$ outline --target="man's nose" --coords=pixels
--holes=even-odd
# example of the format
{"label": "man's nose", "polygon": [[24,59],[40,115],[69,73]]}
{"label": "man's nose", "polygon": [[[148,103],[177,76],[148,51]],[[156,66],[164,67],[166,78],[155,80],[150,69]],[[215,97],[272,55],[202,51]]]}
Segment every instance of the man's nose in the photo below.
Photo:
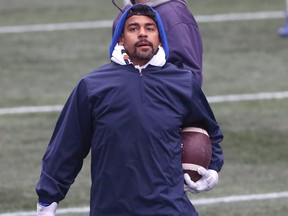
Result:
{"label": "man's nose", "polygon": [[147,37],[147,33],[145,28],[140,28],[139,33],[139,37]]}

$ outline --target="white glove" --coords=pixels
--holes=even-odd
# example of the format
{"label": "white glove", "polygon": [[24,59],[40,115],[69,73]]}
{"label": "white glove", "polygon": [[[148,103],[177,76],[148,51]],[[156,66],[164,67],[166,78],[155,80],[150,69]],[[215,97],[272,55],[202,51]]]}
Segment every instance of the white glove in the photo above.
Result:
{"label": "white glove", "polygon": [[217,185],[218,181],[218,173],[214,170],[210,169],[206,170],[205,168],[201,167],[198,168],[198,173],[203,176],[196,182],[192,181],[190,177],[187,173],[184,174],[184,178],[185,182],[187,185],[184,185],[184,191],[188,191],[192,193],[197,193],[210,191],[213,187]]}
{"label": "white glove", "polygon": [[54,216],[56,215],[56,211],[58,204],[55,202],[52,203],[48,206],[43,206],[38,203],[37,204],[37,216]]}

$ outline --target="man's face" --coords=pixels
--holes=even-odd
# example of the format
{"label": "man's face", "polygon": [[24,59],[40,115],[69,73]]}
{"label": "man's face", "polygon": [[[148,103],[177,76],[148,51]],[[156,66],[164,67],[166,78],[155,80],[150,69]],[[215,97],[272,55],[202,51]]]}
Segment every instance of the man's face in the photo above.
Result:
{"label": "man's face", "polygon": [[159,44],[160,44],[158,28],[154,20],[147,16],[139,15],[133,15],[126,20],[124,28],[123,33],[119,41],[119,45],[123,45],[130,59],[134,65],[139,65],[141,66],[147,63],[154,55],[157,51]]}

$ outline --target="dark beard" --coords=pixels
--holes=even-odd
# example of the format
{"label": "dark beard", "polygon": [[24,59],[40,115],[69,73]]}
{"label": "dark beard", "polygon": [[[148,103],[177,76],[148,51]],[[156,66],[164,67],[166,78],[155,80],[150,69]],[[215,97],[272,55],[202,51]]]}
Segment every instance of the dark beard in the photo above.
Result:
{"label": "dark beard", "polygon": [[[132,52],[130,56],[129,54],[131,60],[133,61],[133,59],[137,59],[139,61],[147,62],[152,59],[156,52],[157,51],[153,48],[153,44],[146,40],[142,40],[138,42],[137,42],[134,47],[133,54]],[[152,51],[150,52],[145,52],[147,53],[142,52],[138,52],[137,49],[139,44],[141,44],[142,43],[148,43],[149,45],[152,49]]]}

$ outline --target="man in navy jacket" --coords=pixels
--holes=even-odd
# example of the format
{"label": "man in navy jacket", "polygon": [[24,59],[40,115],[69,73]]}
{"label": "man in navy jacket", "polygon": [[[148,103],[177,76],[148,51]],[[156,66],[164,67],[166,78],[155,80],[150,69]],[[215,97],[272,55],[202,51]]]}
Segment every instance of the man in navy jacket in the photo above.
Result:
{"label": "man in navy jacket", "polygon": [[[183,68],[189,70],[194,74],[197,83],[201,88],[203,83],[202,67],[203,49],[203,45],[201,35],[199,30],[198,25],[193,15],[189,10],[187,0],[131,0],[131,3],[147,3],[147,5],[152,6],[159,14],[162,20],[164,27],[166,31],[167,39],[169,43],[169,55],[168,62],[173,64],[180,68]],[[113,24],[113,29],[115,28],[122,14],[123,13],[119,13],[115,20]]]}
{"label": "man in navy jacket", "polygon": [[190,71],[178,69],[175,65],[166,62],[169,55],[169,49],[163,25],[159,14],[151,7],[141,4],[137,4],[126,10],[116,27],[110,47],[111,62],[84,76],[75,87],[61,112],[51,139],[42,161],[42,171],[36,190],[39,200],[37,207],[37,214],[44,216],[54,216],[59,202],[64,199],[69,189],[82,167],[83,161],[91,150],[91,174],[92,178],[90,205],[90,216],[152,216],[169,215],[194,216],[199,215],[185,193],[184,188],[184,179],[181,160],[181,128],[197,125],[201,125],[210,135],[213,148],[212,160],[208,170],[202,168],[203,177],[195,183],[185,176],[188,190],[197,192],[211,189],[218,182],[218,174],[223,164],[223,156],[220,144],[223,138],[222,133],[211,109],[204,95]]}

